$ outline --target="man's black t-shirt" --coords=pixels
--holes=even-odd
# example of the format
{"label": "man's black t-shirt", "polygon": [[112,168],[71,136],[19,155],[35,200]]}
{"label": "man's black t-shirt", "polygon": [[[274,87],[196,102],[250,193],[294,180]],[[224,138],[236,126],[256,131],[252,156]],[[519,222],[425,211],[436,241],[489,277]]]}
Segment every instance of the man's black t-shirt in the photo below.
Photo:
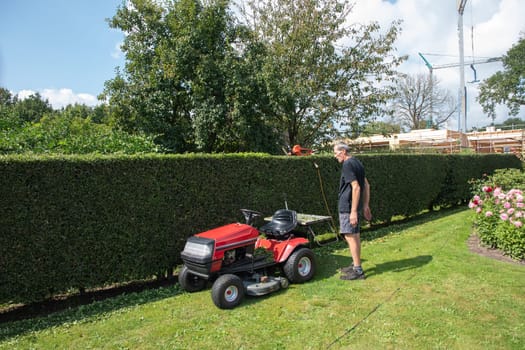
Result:
{"label": "man's black t-shirt", "polygon": [[362,202],[365,186],[365,171],[363,165],[358,159],[352,157],[343,162],[341,177],[340,179],[338,207],[340,213],[350,213],[352,200],[352,190],[351,181],[357,180],[361,189],[360,201],[358,211],[361,211],[362,207]]}

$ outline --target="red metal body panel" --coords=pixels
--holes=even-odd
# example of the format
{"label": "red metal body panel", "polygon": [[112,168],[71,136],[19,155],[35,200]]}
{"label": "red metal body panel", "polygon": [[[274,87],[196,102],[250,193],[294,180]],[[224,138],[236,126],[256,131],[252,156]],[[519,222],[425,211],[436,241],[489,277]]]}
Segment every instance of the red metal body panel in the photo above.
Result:
{"label": "red metal body panel", "polygon": [[195,235],[214,240],[215,244],[212,261],[211,272],[218,272],[222,266],[222,260],[226,251],[240,247],[245,247],[253,244],[255,248],[262,247],[273,252],[275,263],[281,263],[286,261],[295,248],[301,245],[309,245],[308,239],[301,237],[292,237],[285,240],[268,239],[261,236],[258,230],[250,225],[238,223],[233,223],[209,230]]}
{"label": "red metal body panel", "polygon": [[237,248],[255,244],[259,235],[259,231],[250,225],[238,223],[233,223],[203,232],[195,235],[202,237],[215,240],[215,244],[212,261],[211,272],[216,272],[220,270],[222,266],[222,261],[225,251]]}
{"label": "red metal body panel", "polygon": [[286,240],[280,240],[261,238],[258,239],[255,245],[255,248],[263,247],[273,252],[274,254],[274,261],[277,263],[281,263],[287,260],[290,255],[295,249],[297,247],[301,245],[306,245],[309,243],[308,239],[301,237],[294,237]]}
{"label": "red metal body panel", "polygon": [[246,246],[248,241],[255,241],[259,235],[259,231],[255,228],[249,225],[238,223],[233,223],[203,232],[195,235],[202,237],[212,239],[216,242],[215,245],[215,249],[229,249],[240,246]]}

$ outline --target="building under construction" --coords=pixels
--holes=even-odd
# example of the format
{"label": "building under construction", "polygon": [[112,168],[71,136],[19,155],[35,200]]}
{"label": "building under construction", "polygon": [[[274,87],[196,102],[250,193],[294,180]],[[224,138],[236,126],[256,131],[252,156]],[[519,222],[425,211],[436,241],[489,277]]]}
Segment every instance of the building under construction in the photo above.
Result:
{"label": "building under construction", "polygon": [[477,131],[468,133],[464,133],[448,130],[442,130],[426,129],[416,130],[406,133],[393,134],[387,136],[379,135],[375,135],[367,137],[361,137],[348,142],[360,151],[364,152],[371,151],[401,151],[424,152],[457,153],[461,151],[470,150],[476,153],[514,153],[523,156],[525,151],[525,129],[505,130],[497,129],[490,127],[483,131]]}

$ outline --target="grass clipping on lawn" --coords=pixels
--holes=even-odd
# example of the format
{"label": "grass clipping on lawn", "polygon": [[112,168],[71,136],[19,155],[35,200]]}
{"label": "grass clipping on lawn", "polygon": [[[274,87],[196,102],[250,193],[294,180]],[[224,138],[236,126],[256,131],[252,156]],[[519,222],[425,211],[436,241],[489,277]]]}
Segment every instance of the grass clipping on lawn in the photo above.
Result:
{"label": "grass clipping on lawn", "polygon": [[466,242],[472,231],[472,213],[467,210],[455,210],[429,214],[409,222],[363,233],[362,259],[367,280],[345,281],[339,279],[339,268],[351,262],[345,243],[340,242],[314,249],[318,265],[316,277],[308,283],[292,285],[287,289],[262,297],[247,297],[240,306],[232,310],[222,310],[215,307],[211,299],[210,289],[195,293],[182,292],[177,285],[117,297],[35,319],[0,324],[0,349],[25,349],[30,348],[77,349],[214,349],[222,347],[237,349],[427,349],[521,349],[525,343],[525,267],[484,257],[469,251]]}

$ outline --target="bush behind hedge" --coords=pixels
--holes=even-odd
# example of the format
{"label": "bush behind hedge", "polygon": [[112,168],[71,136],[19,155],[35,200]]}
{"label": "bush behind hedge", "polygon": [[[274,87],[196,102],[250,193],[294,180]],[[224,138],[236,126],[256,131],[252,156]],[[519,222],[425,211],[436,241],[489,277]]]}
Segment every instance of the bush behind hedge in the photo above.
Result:
{"label": "bush behind hedge", "polygon": [[[103,156],[65,156],[61,157],[11,156],[0,157],[0,229],[0,303],[38,300],[75,288],[82,289],[162,275],[181,262],[180,253],[188,236],[229,222],[242,220],[239,208],[255,209],[269,215],[286,204],[299,212],[325,215],[328,211],[336,216],[340,166],[331,156],[279,157],[256,154],[210,155],[191,154],[181,155]],[[395,215],[412,216],[435,205],[452,205],[469,200],[469,187],[465,180],[501,168],[521,167],[519,160],[512,156],[369,155],[357,156],[364,163],[371,186],[371,207],[375,222],[387,222]],[[323,191],[329,207],[325,209]]]}

